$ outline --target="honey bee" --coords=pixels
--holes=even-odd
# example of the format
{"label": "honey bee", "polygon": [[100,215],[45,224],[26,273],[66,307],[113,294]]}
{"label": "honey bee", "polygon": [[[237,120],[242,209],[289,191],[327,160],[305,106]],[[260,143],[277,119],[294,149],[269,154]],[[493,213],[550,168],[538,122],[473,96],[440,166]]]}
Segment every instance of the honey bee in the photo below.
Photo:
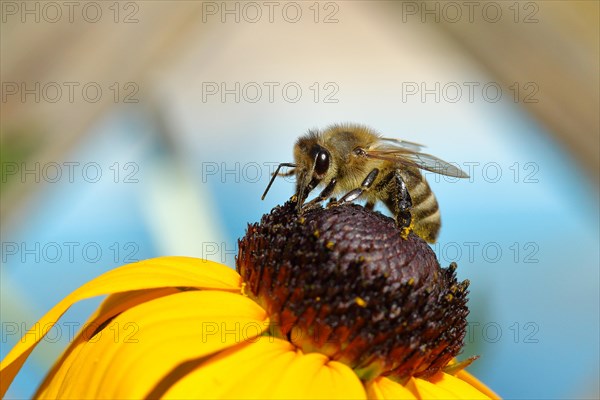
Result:
{"label": "honey bee", "polygon": [[[372,210],[378,200],[383,202],[395,217],[396,224],[405,234],[412,230],[427,242],[435,243],[441,224],[440,212],[436,198],[420,170],[424,170],[458,178],[468,178],[467,174],[460,169],[436,157],[421,152],[422,145],[407,141],[383,137],[365,126],[352,124],[337,124],[329,127],[323,131],[312,130],[297,140],[294,147],[294,163],[281,163],[275,171],[262,197],[263,200],[277,176],[296,175],[296,193],[298,212],[311,208],[334,195],[343,195],[339,200],[332,200],[328,206],[354,201],[359,197],[366,200],[366,207]],[[318,186],[324,186],[319,195],[309,202],[305,203],[310,192]],[[285,173],[278,173],[283,166],[293,168]]]}

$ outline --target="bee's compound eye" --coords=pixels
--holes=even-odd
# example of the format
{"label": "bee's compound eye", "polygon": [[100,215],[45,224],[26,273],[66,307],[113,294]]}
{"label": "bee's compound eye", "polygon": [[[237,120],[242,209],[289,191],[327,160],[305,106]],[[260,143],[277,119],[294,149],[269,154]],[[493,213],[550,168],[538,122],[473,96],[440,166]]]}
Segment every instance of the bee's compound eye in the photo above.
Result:
{"label": "bee's compound eye", "polygon": [[326,149],[322,149],[317,152],[315,160],[315,171],[318,175],[322,175],[326,173],[329,167],[329,153]]}

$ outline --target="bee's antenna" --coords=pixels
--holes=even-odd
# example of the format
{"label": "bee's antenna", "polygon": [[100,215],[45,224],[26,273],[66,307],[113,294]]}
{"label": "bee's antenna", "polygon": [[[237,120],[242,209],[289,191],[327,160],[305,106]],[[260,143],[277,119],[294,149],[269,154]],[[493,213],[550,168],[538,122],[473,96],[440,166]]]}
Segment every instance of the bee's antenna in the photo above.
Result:
{"label": "bee's antenna", "polygon": [[281,167],[296,167],[296,164],[290,163],[280,163],[273,174],[271,179],[261,198],[263,201],[267,194],[275,179],[279,174],[279,171]]}

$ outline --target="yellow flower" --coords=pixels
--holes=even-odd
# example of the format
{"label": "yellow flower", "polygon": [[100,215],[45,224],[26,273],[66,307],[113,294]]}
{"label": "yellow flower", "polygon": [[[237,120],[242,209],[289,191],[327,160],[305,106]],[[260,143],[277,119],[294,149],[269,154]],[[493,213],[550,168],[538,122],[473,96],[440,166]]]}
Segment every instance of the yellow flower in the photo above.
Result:
{"label": "yellow flower", "polygon": [[[268,306],[258,304],[262,298],[253,298],[241,276],[226,266],[199,259],[180,257],[162,257],[120,267],[104,274],[77,289],[48,312],[31,330],[41,326],[48,330],[70,306],[79,301],[101,295],[109,295],[49,372],[36,394],[36,398],[195,398],[328,399],[333,398],[356,399],[477,399],[498,398],[493,392],[464,370],[447,366],[426,377],[411,376],[402,380],[365,372],[350,362],[335,361],[327,351],[306,351],[306,342],[281,334],[278,317],[267,312]],[[0,392],[2,397],[28,356],[46,332],[25,335],[0,364]],[[355,306],[363,308],[369,303],[362,297]],[[315,346],[315,340],[309,340],[310,346]]]}
{"label": "yellow flower", "polygon": [[[464,370],[454,376],[442,373],[428,380],[413,378],[404,386],[382,377],[364,384],[349,367],[317,353],[304,354],[287,341],[262,334],[269,326],[269,319],[265,311],[242,293],[242,283],[239,275],[228,267],[199,259],[179,257],[162,257],[124,266],[108,272],[84,285],[68,296],[45,315],[37,325],[50,328],[71,305],[80,300],[106,294],[111,294],[100,307],[49,373],[35,397],[46,398],[137,398],[161,396],[168,398],[363,398],[457,398],[495,398],[494,394]],[[28,333],[3,360],[0,367],[1,394],[3,395],[27,357],[43,336]],[[117,339],[109,329],[93,334],[102,326],[132,327],[129,337],[124,336]]]}

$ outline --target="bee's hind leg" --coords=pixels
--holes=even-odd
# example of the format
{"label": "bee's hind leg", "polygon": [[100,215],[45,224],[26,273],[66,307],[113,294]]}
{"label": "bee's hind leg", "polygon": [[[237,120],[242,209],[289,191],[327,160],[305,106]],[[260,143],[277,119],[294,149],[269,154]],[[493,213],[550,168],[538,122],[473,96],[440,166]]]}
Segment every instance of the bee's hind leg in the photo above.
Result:
{"label": "bee's hind leg", "polygon": [[346,202],[350,202],[356,199],[372,186],[376,179],[379,173],[379,169],[376,168],[371,171],[363,181],[361,187],[354,189],[347,193],[337,202],[328,204],[328,206],[344,204]]}
{"label": "bee's hind leg", "polygon": [[395,187],[393,192],[394,200],[394,213],[397,225],[407,236],[411,226],[412,218],[410,210],[412,206],[412,200],[405,183],[398,171],[395,171],[392,183]]}

